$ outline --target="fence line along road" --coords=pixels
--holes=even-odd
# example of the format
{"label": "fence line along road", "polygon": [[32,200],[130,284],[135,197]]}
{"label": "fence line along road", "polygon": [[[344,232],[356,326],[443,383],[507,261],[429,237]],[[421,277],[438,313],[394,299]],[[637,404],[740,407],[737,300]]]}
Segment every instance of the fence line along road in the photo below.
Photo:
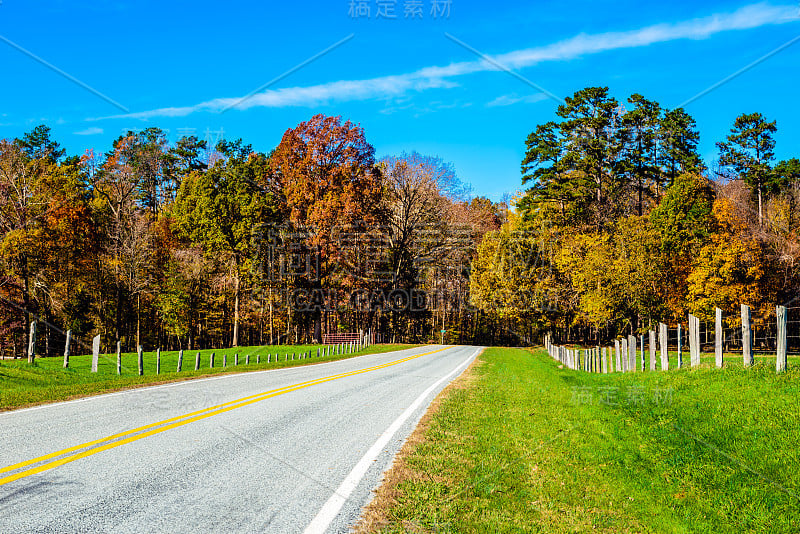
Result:
{"label": "fence line along road", "polygon": [[[374,335],[369,331],[365,333],[356,333],[354,338],[349,334],[344,334],[342,339],[334,337],[335,342],[327,343],[316,349],[316,357],[338,356],[357,352],[374,344]],[[36,344],[37,340],[37,322],[33,321],[30,325],[29,343],[27,353],[29,363],[33,364],[37,356]],[[92,344],[91,373],[97,373],[100,357],[101,335],[93,337]],[[64,352],[63,367],[69,368],[71,352],[71,345],[79,341],[73,339],[71,329],[66,332],[66,340]],[[137,362],[136,372],[140,376],[145,375],[145,359],[143,347],[139,345],[136,350]],[[122,361],[121,343],[116,341],[116,374],[121,375],[123,370]],[[156,375],[161,374],[161,347],[155,349],[155,361]],[[183,372],[184,352],[182,348],[178,353],[176,373]],[[201,363],[201,352],[197,352],[193,371],[199,370]],[[313,359],[313,349],[305,353],[301,353],[298,359]],[[208,361],[210,369],[215,367],[215,352],[211,351]],[[234,366],[240,366],[239,352],[234,354]],[[251,356],[248,352],[245,357],[245,365],[251,365]],[[227,366],[227,354],[223,354],[223,368]],[[261,356],[256,354],[256,364],[261,364]],[[278,363],[280,354],[274,354],[274,361]],[[271,363],[271,354],[267,354],[267,363]],[[289,361],[289,354],[285,353],[284,361]],[[293,353],[290,360],[295,360],[297,355]]]}
{"label": "fence line along road", "polygon": [[[633,335],[614,340],[614,347],[572,348],[552,343],[551,334],[547,334],[544,341],[546,350],[551,357],[570,369],[594,373],[627,372],[645,369],[645,337],[643,333],[638,341],[640,350],[637,357],[637,338]],[[660,352],[660,370],[669,370],[668,337],[670,327],[664,323],[658,323],[658,332],[650,329],[647,333],[650,371],[656,371],[656,351]],[[780,373],[787,369],[787,353],[788,309],[784,306],[776,306],[776,329],[775,344],[776,372]],[[754,364],[753,344],[754,338],[751,310],[749,306],[741,304],[741,341],[744,368]],[[689,361],[692,368],[700,365],[701,345],[700,334],[701,330],[700,319],[692,314],[688,314],[688,323]],[[722,309],[715,308],[714,344],[715,368],[723,368],[723,351],[725,340],[723,324]],[[678,368],[683,368],[682,347],[682,324],[676,326],[677,334]]]}

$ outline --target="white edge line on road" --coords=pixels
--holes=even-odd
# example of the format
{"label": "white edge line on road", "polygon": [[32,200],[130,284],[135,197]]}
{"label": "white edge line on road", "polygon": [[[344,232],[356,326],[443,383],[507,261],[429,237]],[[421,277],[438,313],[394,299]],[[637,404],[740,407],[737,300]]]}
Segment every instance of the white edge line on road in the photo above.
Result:
{"label": "white edge line on road", "polygon": [[399,429],[423,403],[433,390],[456,374],[460,374],[484,348],[478,348],[475,352],[448,374],[440,379],[424,391],[384,432],[360,460],[306,528],[303,534],[324,534],[339,513],[342,507],[384,448]]}
{"label": "white edge line on road", "polygon": [[0,417],[49,408],[112,397],[120,395],[194,384],[202,382],[240,377],[244,375],[255,375],[285,371],[297,370],[314,366],[324,366],[349,361],[353,361],[366,356],[380,356],[392,354],[397,352],[410,351],[432,347],[444,347],[448,345],[423,345],[416,347],[381,353],[371,353],[358,356],[331,361],[324,361],[312,364],[291,366],[275,369],[269,369],[258,371],[249,371],[231,372],[218,376],[198,378],[191,378],[159,385],[134,387],[120,391],[95,395],[64,401],[43,404],[30,407],[11,410],[0,412]]}

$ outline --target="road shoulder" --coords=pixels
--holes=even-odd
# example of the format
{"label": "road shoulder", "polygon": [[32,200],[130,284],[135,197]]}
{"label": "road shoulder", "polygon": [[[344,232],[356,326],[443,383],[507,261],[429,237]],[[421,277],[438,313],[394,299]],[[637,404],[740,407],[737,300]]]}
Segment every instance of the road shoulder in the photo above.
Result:
{"label": "road shoulder", "polygon": [[468,367],[436,396],[414,430],[395,457],[391,467],[384,473],[382,481],[373,498],[364,508],[357,524],[353,529],[353,533],[358,534],[374,533],[395,526],[411,532],[415,531],[416,525],[397,524],[390,516],[390,510],[396,506],[401,495],[400,484],[409,481],[425,482],[430,480],[429,475],[415,470],[408,461],[418,446],[426,440],[426,435],[430,427],[432,418],[436,415],[448,398],[458,391],[470,388],[479,378],[475,371],[484,364],[480,353]]}

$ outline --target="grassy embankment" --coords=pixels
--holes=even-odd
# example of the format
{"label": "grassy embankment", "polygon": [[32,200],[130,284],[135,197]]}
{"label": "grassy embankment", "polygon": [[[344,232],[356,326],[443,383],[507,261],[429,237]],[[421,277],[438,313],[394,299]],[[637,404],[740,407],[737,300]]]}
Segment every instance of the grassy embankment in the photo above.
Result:
{"label": "grassy embankment", "polygon": [[[97,373],[91,373],[91,355],[71,356],[68,370],[63,368],[63,358],[37,358],[33,367],[24,360],[0,360],[0,411],[46,402],[57,401],[133,387],[176,381],[228,372],[242,372],[311,364],[323,361],[332,361],[361,355],[393,351],[416,346],[412,345],[371,345],[355,353],[316,358],[318,345],[240,347],[236,349],[201,350],[201,363],[199,371],[194,371],[197,351],[184,351],[181,373],[177,373],[178,351],[161,352],[161,373],[156,376],[156,352],[143,352],[144,376],[138,376],[138,358],[136,353],[122,353],[122,374],[116,375],[116,354],[100,354]],[[301,353],[306,353],[312,350],[312,358],[299,359]],[[210,354],[215,353],[214,369],[209,367]],[[235,353],[239,353],[239,366],[235,365]],[[271,363],[266,362],[267,353],[271,355]],[[227,367],[223,367],[223,361],[227,355]],[[250,365],[244,364],[249,353]],[[256,363],[259,354],[262,362]],[[297,354],[292,361],[292,354]]]}
{"label": "grassy embankment", "polygon": [[755,368],[743,369],[740,357],[728,356],[723,370],[710,369],[714,356],[704,355],[702,368],[663,372],[600,375],[564,370],[543,351],[489,348],[470,372],[468,387],[451,387],[436,411],[424,421],[387,478],[392,481],[382,487],[367,516],[374,523],[361,525],[369,532],[599,532],[800,533],[800,359],[790,358],[788,372],[776,376],[773,358],[758,358]]}

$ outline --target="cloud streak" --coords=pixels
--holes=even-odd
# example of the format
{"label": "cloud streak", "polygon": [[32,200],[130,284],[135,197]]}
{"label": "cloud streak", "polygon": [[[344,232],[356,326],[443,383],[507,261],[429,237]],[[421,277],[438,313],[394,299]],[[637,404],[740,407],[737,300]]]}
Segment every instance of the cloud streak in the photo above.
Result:
{"label": "cloud streak", "polygon": [[502,107],[522,103],[530,104],[549,99],[548,96],[542,93],[538,93],[522,96],[515,94],[502,95],[487,103],[486,107]]}
{"label": "cloud streak", "polygon": [[85,136],[104,134],[104,129],[97,127],[90,127],[84,130],[74,132],[74,135]]}
{"label": "cloud streak", "polygon": [[[547,45],[490,56],[492,61],[480,60],[457,62],[444,66],[430,66],[410,73],[357,80],[343,80],[310,86],[267,90],[242,101],[242,97],[218,98],[190,106],[161,108],[148,111],[88,119],[92,121],[108,119],[138,119],[145,120],[162,117],[182,117],[199,112],[220,112],[230,107],[241,111],[256,108],[312,107],[327,103],[395,98],[412,93],[436,89],[446,89],[460,86],[454,79],[466,75],[500,70],[496,63],[517,70],[531,67],[544,62],[566,61],[604,52],[642,47],[679,40],[694,39],[706,39],[723,32],[738,31],[798,21],[797,6],[759,3],[742,7],[736,11],[667,24],[657,24],[633,30],[595,34],[582,34]],[[509,105],[503,100],[488,105]]]}

